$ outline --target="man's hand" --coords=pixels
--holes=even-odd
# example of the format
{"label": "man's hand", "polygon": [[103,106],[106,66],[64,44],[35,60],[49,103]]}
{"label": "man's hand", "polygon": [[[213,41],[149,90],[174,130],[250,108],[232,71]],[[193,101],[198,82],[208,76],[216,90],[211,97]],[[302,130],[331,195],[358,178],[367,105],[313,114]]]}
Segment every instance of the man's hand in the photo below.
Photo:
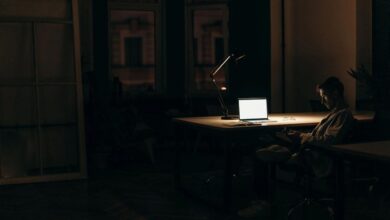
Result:
{"label": "man's hand", "polygon": [[311,136],[311,134],[309,133],[301,133],[300,138],[300,142],[301,144],[305,144]]}
{"label": "man's hand", "polygon": [[275,135],[276,138],[280,140],[284,141],[288,143],[292,143],[293,142],[291,138],[284,132],[276,132]]}
{"label": "man's hand", "polygon": [[302,133],[299,131],[294,130],[290,130],[287,132],[287,136],[289,136],[291,138],[296,139],[300,138],[300,137]]}
{"label": "man's hand", "polygon": [[287,130],[289,131],[277,132],[275,133],[275,137],[279,139],[280,140],[284,141],[288,143],[300,143],[300,139],[301,132],[299,131],[291,130]]}

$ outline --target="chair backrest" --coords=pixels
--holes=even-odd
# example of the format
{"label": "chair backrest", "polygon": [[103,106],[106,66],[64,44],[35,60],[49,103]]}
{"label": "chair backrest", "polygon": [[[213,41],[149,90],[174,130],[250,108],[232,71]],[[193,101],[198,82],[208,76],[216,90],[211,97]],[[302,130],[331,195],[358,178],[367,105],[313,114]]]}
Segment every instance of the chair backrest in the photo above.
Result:
{"label": "chair backrest", "polygon": [[360,138],[360,130],[358,121],[354,117],[353,121],[350,126],[341,143],[342,144],[346,144],[351,143],[358,142]]}

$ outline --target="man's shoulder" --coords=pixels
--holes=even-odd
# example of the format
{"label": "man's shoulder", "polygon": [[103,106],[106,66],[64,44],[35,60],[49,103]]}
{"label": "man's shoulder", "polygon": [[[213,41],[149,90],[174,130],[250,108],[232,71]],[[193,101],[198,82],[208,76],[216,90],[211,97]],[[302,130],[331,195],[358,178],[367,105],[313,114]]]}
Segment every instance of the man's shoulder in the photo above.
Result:
{"label": "man's shoulder", "polygon": [[334,114],[347,115],[351,115],[351,116],[353,115],[352,112],[349,107],[345,107],[347,108],[342,108],[334,112]]}
{"label": "man's shoulder", "polygon": [[354,119],[352,111],[348,108],[343,108],[338,110],[331,113],[331,114],[329,118],[333,118],[333,120],[338,118],[338,120],[348,120],[348,119],[352,120]]}

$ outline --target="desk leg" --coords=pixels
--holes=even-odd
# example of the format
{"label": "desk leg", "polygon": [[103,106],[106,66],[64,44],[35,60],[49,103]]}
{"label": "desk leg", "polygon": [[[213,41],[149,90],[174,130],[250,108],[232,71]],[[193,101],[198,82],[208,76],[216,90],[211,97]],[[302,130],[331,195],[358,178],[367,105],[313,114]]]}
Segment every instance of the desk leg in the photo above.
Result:
{"label": "desk leg", "polygon": [[[181,185],[181,181],[180,166],[180,154],[181,154],[180,150],[178,146],[176,146],[175,154],[174,169],[174,187],[177,189],[179,189]],[[176,145],[178,145],[177,143]]]}
{"label": "desk leg", "polygon": [[335,205],[335,220],[344,220],[345,191],[344,178],[344,164],[342,159],[338,158],[336,161],[336,193],[335,198],[336,196]]}
{"label": "desk leg", "polygon": [[182,144],[183,139],[185,140],[186,133],[183,134],[183,131],[180,131],[180,127],[178,126],[176,127],[175,128],[175,134],[176,138],[175,143],[175,149],[174,168],[174,186],[176,190],[180,189],[181,185],[181,152],[183,147]]}
{"label": "desk leg", "polygon": [[225,157],[225,161],[224,180],[224,200],[223,202],[225,212],[229,212],[231,207],[232,187],[232,148],[231,144],[228,140],[224,140],[223,143],[222,142],[225,152],[224,151]]}

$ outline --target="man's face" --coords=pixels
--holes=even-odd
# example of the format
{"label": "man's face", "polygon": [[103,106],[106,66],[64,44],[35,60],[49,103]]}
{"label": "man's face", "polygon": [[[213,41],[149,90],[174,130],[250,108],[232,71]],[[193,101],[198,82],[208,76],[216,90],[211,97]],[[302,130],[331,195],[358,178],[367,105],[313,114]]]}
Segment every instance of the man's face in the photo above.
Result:
{"label": "man's face", "polygon": [[334,108],[336,104],[336,100],[337,98],[335,92],[328,92],[321,89],[320,88],[320,92],[321,102],[325,107],[329,109],[333,109]]}

